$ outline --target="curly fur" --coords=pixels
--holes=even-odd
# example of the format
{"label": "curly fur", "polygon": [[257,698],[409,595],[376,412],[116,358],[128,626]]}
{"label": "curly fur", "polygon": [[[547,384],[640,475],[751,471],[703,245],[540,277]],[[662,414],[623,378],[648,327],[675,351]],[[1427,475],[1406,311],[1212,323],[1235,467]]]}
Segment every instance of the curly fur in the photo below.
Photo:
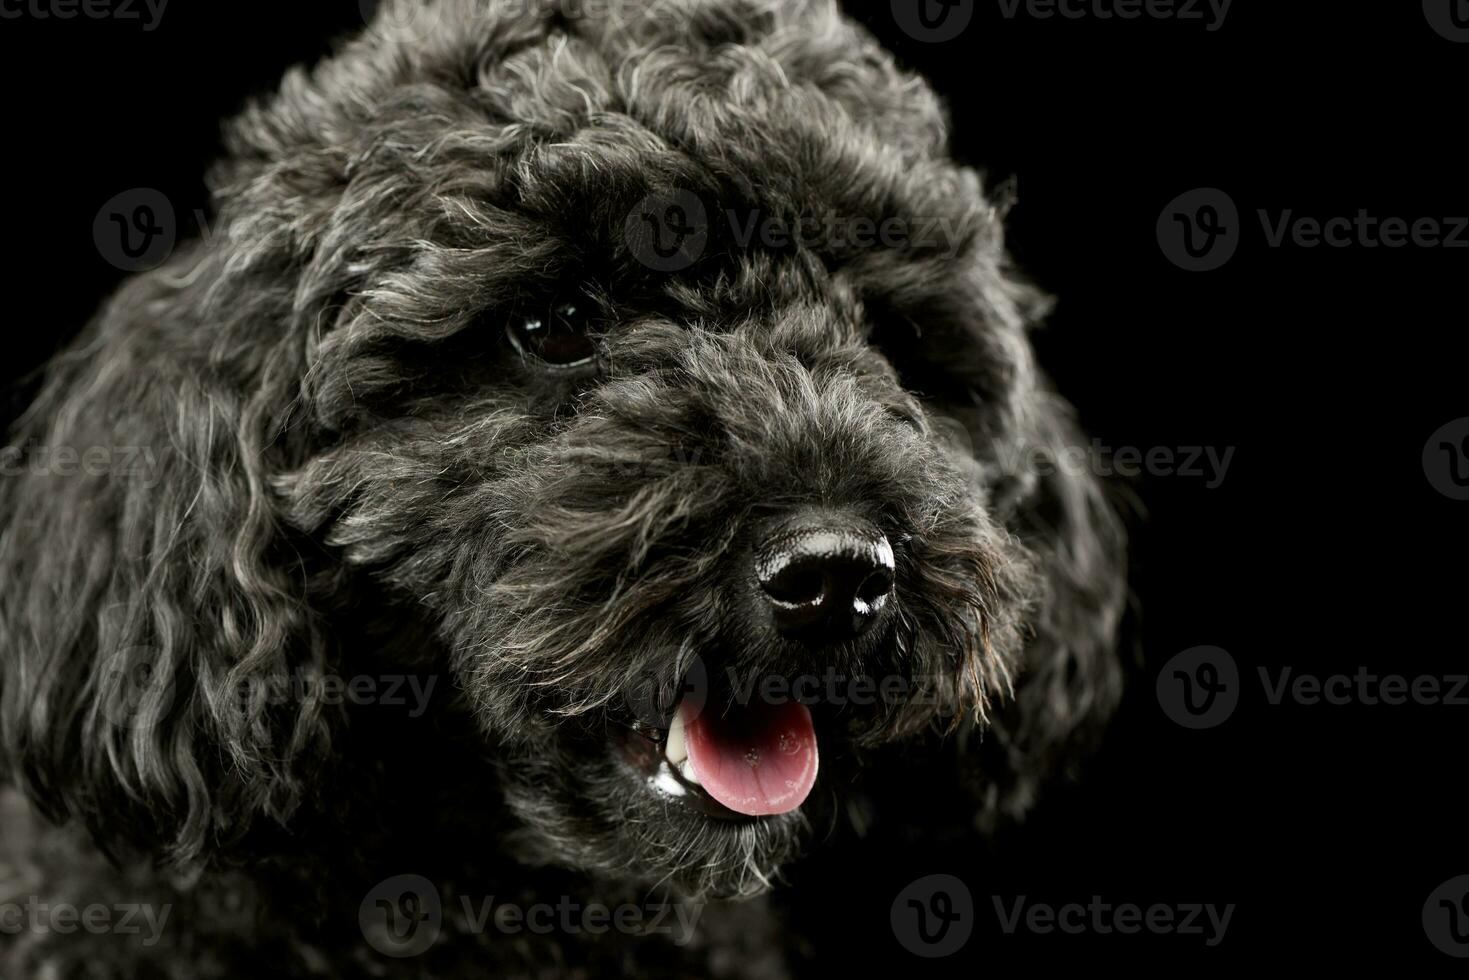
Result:
{"label": "curly fur", "polygon": [[[1026,334],[1048,305],[1008,264],[997,206],[974,173],[947,158],[945,117],[935,96],[825,0],[672,0],[613,3],[582,19],[495,0],[403,1],[312,72],[299,70],[229,127],[228,158],[212,173],[216,237],[127,282],[50,371],[14,442],[150,447],[150,478],[23,473],[0,489],[0,773],[16,786],[0,857],[18,879],[61,901],[165,901],[180,909],[161,943],[146,949],[121,937],[0,936],[5,975],[87,976],[374,975],[696,970],[717,975],[780,972],[778,927],[759,897],[806,843],[810,823],[859,808],[845,781],[826,777],[803,812],[729,829],[655,799],[606,751],[641,680],[675,685],[696,656],[713,670],[895,673],[928,685],[933,697],[848,715],[822,770],[868,772],[905,751],[948,762],[975,805],[948,818],[985,830],[1020,814],[1106,717],[1120,693],[1114,638],[1124,596],[1122,533],[1092,478],[1043,463],[1077,441],[1068,411],[1039,376]],[[742,613],[729,578],[767,516],[814,500],[868,514],[898,543],[899,612],[891,639],[814,652],[771,639]],[[406,869],[456,894],[684,895],[749,899],[716,907],[696,943],[461,935],[408,962],[374,955],[356,922],[357,903],[375,882]],[[673,276],[640,267],[621,235],[627,213],[648,193],[675,188],[737,213],[945,217],[954,233],[941,247],[808,242],[789,248],[742,247],[715,223],[701,262]],[[584,282],[610,322],[595,377],[548,378],[519,361],[498,327],[515,309]],[[327,678],[392,673],[447,677],[424,714],[328,698]]]}

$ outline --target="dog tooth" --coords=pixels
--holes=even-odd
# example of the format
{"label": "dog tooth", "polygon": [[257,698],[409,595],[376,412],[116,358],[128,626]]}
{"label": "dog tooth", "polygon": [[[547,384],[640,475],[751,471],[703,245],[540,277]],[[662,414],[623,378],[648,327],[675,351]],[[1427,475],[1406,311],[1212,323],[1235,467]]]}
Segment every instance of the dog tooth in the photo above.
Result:
{"label": "dog tooth", "polygon": [[683,720],[680,714],[676,713],[669,726],[665,749],[665,756],[670,763],[676,767],[687,759],[687,750],[686,746]]}

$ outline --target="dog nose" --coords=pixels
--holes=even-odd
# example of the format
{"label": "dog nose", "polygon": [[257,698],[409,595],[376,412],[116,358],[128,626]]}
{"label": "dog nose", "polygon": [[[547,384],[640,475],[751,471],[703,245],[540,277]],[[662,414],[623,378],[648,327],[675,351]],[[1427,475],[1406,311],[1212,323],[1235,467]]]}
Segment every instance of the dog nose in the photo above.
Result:
{"label": "dog nose", "polygon": [[775,627],[781,635],[813,645],[823,645],[857,637],[872,625],[887,602],[894,588],[894,555],[889,541],[879,529],[864,521],[843,515],[811,514],[786,524],[755,551],[757,581],[772,611]]}

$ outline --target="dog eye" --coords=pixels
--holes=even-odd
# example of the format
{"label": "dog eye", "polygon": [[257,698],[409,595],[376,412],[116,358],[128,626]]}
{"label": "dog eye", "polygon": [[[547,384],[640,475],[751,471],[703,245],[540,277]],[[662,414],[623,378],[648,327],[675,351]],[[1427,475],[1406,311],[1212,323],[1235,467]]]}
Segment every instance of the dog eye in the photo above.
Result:
{"label": "dog eye", "polygon": [[582,298],[556,300],[543,312],[515,314],[506,325],[507,338],[523,358],[536,360],[548,367],[559,370],[584,367],[595,361],[597,350],[596,340],[591,331],[593,321],[591,301]]}

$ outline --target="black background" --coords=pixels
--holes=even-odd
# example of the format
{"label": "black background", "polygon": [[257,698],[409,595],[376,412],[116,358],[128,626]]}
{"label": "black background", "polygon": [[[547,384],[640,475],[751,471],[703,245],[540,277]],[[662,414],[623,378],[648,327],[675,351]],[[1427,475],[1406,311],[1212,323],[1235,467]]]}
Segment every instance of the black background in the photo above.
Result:
{"label": "black background", "polygon": [[[1462,974],[1463,964],[1432,949],[1420,921],[1424,900],[1444,880],[1469,872],[1463,813],[1467,706],[1269,705],[1256,671],[1428,674],[1464,673],[1463,583],[1458,564],[1469,508],[1430,487],[1419,458],[1430,433],[1466,411],[1463,279],[1469,249],[1268,248],[1256,212],[1414,218],[1467,215],[1462,148],[1468,46],[1437,36],[1416,1],[1349,6],[1236,1],[1219,31],[1197,21],[1003,18],[997,1],[978,2],[972,25],[956,41],[924,45],[902,35],[883,0],[849,6],[909,65],[927,74],[952,106],[958,154],[996,179],[1017,176],[1020,202],[1010,215],[1011,245],[1022,266],[1060,301],[1038,344],[1046,367],[1104,447],[1236,449],[1222,485],[1177,475],[1144,476],[1132,488],[1147,514],[1134,531],[1140,657],[1119,722],[1079,786],[1053,794],[1030,823],[977,853],[918,843],[863,867],[819,865],[820,873],[851,876],[852,901],[799,913],[824,961],[839,969],[890,963],[910,972],[1100,965],[1391,965],[1412,975]],[[5,381],[18,380],[70,337],[122,277],[93,245],[92,220],[108,197],[133,187],[156,187],[172,200],[188,233],[223,116],[362,22],[356,2],[171,2],[156,30],[117,20],[0,20],[0,87],[4,93]],[[1214,949],[1197,936],[1006,935],[997,927],[992,895],[1046,902],[1235,903],[1230,930]],[[915,876],[958,873],[973,891],[978,925],[963,952],[948,960],[916,960],[893,939],[887,901]],[[1189,732],[1166,719],[1153,690],[1158,668],[1176,653],[1203,643],[1227,648],[1243,673],[1241,706],[1221,727]],[[1172,198],[1196,187],[1220,187],[1240,206],[1244,237],[1236,258],[1215,273],[1186,273],[1164,259],[1154,228]],[[28,385],[7,385],[11,411],[23,404]]]}

